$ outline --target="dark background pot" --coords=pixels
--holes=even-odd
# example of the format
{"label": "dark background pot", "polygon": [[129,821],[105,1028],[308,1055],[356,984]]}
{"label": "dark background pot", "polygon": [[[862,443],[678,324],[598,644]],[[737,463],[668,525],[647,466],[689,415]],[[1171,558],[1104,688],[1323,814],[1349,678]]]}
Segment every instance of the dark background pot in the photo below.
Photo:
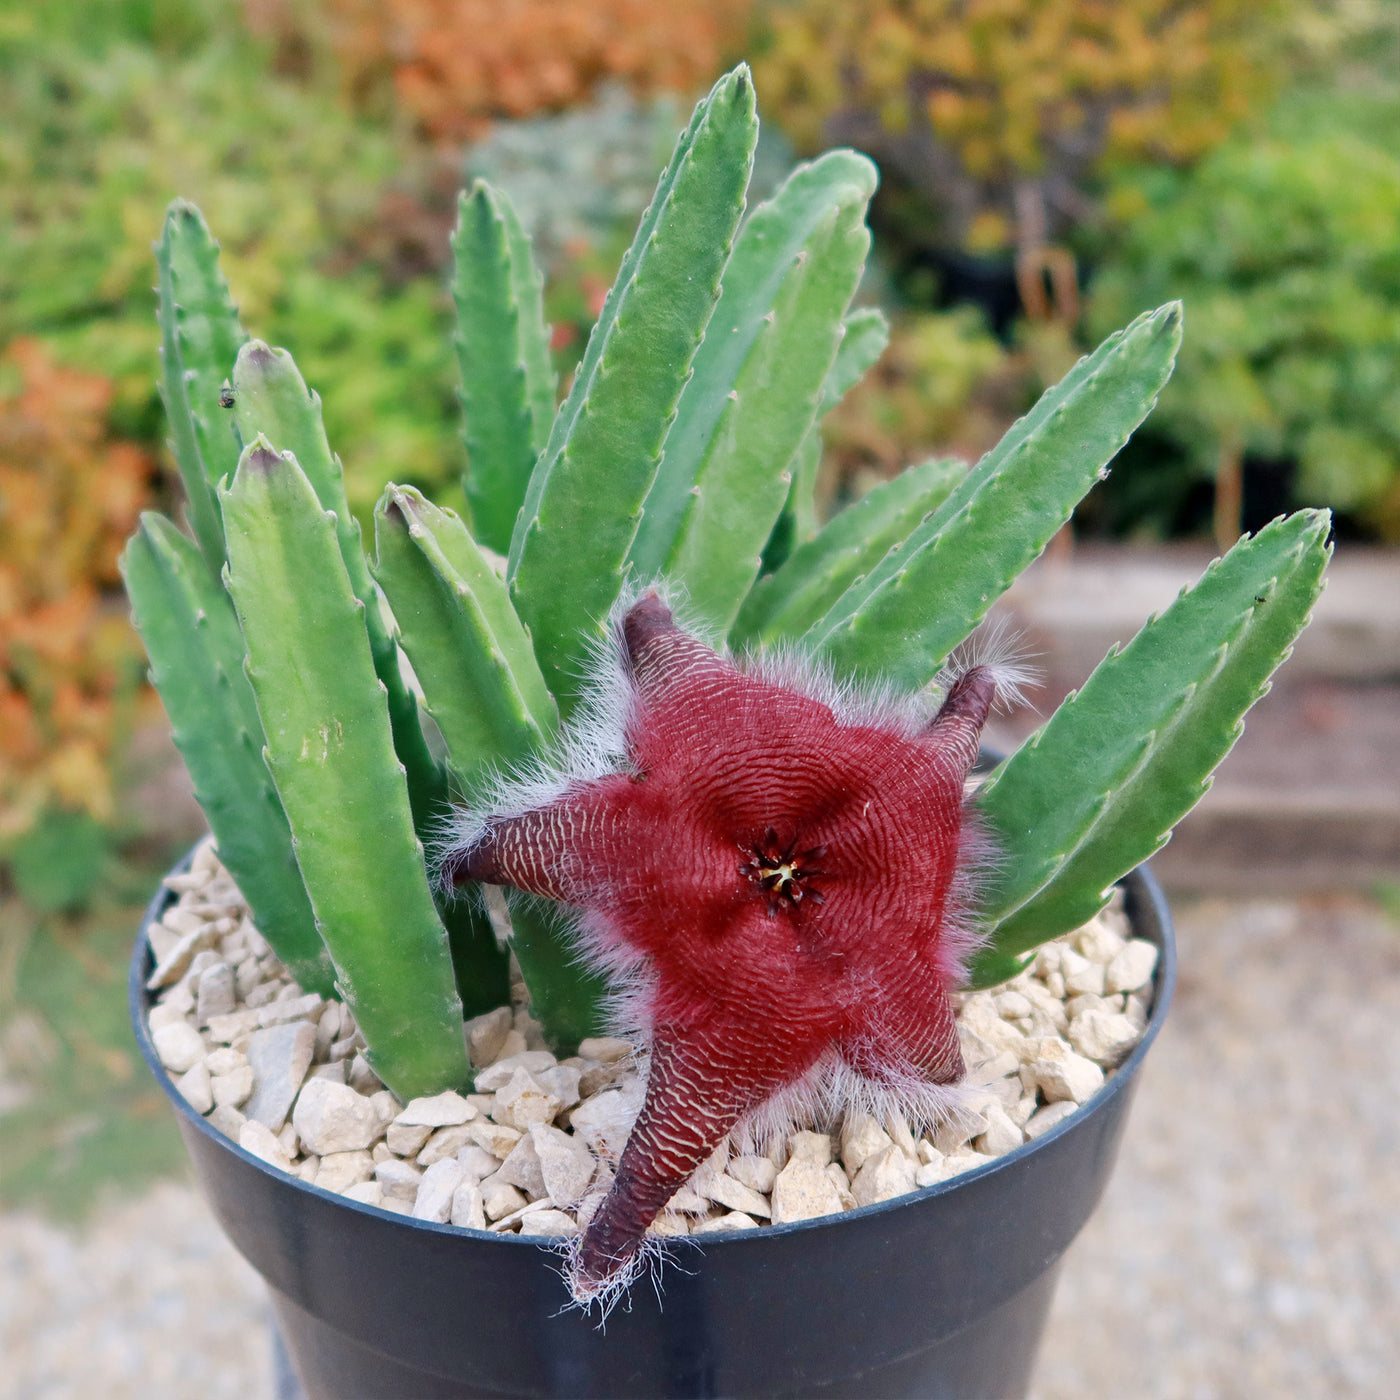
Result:
{"label": "dark background pot", "polygon": [[[183,1101],[158,1061],[146,1030],[150,960],[144,924],[131,965],[130,1005],[141,1051],[172,1102],[202,1190],[230,1240],[263,1276],[301,1381],[312,1400],[531,1396],[594,1397],[1017,1397],[1025,1392],[1063,1253],[1094,1211],[1111,1173],[1140,1066],[1166,1015],[1175,980],[1175,948],[1168,909],[1159,886],[1143,868],[1124,881],[1133,930],[1161,947],[1152,1017],[1143,1040],[1097,1098],[1044,1136],[976,1171],[893,1201],[813,1221],[675,1243],[655,1288],[643,1279],[601,1328],[566,1304],[557,1256],[539,1242],[414,1221],[329,1194],[265,1165],[219,1134]],[[146,915],[156,919],[172,896],[161,890]]]}

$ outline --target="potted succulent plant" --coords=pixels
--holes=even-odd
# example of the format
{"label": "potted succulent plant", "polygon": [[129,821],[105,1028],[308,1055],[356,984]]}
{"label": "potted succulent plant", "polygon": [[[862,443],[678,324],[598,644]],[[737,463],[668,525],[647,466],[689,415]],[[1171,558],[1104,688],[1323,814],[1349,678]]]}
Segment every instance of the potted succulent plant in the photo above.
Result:
{"label": "potted succulent plant", "polygon": [[[1009,1394],[1024,1386],[1059,1256],[1094,1205],[1111,1163],[1135,1071],[1170,998],[1172,951],[1164,906],[1139,867],[1198,798],[1310,612],[1327,558],[1325,514],[1304,511],[1243,540],[1087,682],[968,799],[981,724],[1014,670],[968,637],[1059,528],[1157,398],[1181,337],[1179,306],[1144,315],[1085,359],[978,464],[926,463],[819,527],[812,504],[822,416],[880,353],[880,318],[851,306],[867,253],[871,163],[845,150],[806,164],[744,218],[757,118],[745,67],[717,83],[679,138],[563,403],[556,409],[537,271],[508,200],[482,183],[464,196],[454,242],[471,524],[407,487],[386,487],[366,553],[312,394],[287,354],[246,337],[198,211],[177,201],[158,247],[164,393],[193,536],[148,514],[122,560],[135,618],[215,840],[155,898],[132,968],[137,1036],[171,1093],[209,1199],[236,1243],[266,1275],[304,1382],[313,1395]],[[748,1192],[789,1170],[869,1208],[764,1231],[739,1209],[661,1273],[665,1304],[636,1288],[604,1333],[569,1303],[617,1300],[647,1255],[666,1206],[723,1167],[729,1142],[747,1149]],[[979,1144],[1008,1122],[1015,1140],[979,1155],[949,1125],[978,1111],[959,1086],[972,1052],[1033,1109],[1049,1075],[1087,1065],[1087,1087],[1054,1095],[1032,1140],[987,1099]],[[1110,1081],[1085,1057],[1034,1039],[1069,1023],[1044,1000],[1054,979],[1103,1038],[1131,1023]],[[801,1126],[841,1117],[904,1186],[861,1192]],[[595,1128],[566,1220],[519,1173],[564,1172],[568,1114],[575,1136]],[[1137,943],[1094,923],[1124,880]],[[589,1120],[579,1087],[588,1076],[624,1119]],[[476,882],[519,890],[506,920]],[[627,1052],[642,1065],[630,1089],[608,1088]],[[1094,940],[1109,948],[1092,981],[1078,982]],[[988,1021],[977,991],[1011,984]]]}

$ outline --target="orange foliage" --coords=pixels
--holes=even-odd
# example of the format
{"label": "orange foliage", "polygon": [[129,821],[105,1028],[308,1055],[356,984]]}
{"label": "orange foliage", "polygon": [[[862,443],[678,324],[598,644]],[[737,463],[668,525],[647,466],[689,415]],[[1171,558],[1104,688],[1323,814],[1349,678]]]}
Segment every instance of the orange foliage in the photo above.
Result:
{"label": "orange foliage", "polygon": [[115,387],[106,378],[56,367],[36,340],[15,340],[0,358],[0,536],[0,838],[22,832],[46,806],[85,811],[101,821],[111,816],[110,758],[121,707],[139,678],[140,646],[124,615],[102,595],[119,583],[116,559],[146,500],[154,468],[151,457],[132,443],[110,440],[105,423]]}
{"label": "orange foliage", "polygon": [[[717,76],[726,57],[742,45],[753,0],[713,0],[701,5],[674,5],[651,0],[324,0],[331,41],[351,90],[365,88],[376,66],[390,64],[396,96],[434,139],[457,140],[477,138],[492,119],[556,111],[589,98],[600,80],[617,79],[641,93],[690,91]],[[269,0],[248,0],[256,8],[269,9]]]}

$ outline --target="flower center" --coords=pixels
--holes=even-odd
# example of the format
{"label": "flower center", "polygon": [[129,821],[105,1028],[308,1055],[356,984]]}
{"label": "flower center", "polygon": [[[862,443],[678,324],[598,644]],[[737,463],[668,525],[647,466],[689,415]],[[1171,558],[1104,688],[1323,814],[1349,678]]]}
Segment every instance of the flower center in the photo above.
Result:
{"label": "flower center", "polygon": [[797,839],[781,845],[774,829],[769,827],[762,840],[747,851],[751,858],[741,865],[739,873],[754,882],[767,898],[769,917],[775,916],[780,907],[794,908],[805,898],[815,906],[825,902],[821,892],[810,883],[812,878],[825,873],[815,865],[827,851],[824,845],[797,852]]}

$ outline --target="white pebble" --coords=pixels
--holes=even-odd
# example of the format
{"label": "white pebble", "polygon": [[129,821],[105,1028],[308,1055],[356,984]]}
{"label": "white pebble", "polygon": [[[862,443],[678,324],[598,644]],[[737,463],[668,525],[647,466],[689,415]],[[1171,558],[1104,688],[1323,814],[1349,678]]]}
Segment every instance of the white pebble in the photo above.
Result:
{"label": "white pebble", "polygon": [[975,1150],[990,1157],[1000,1156],[1021,1146],[1024,1139],[1022,1128],[1013,1122],[1000,1102],[994,1101],[984,1106],[983,1111],[987,1124],[983,1133],[976,1137],[973,1143]]}
{"label": "white pebble", "polygon": [[183,1007],[167,1002],[163,1002],[151,1008],[147,1018],[148,1030],[152,1033],[162,1027],[184,1020],[189,1007]]}
{"label": "white pebble", "polygon": [[1068,1099],[1045,1105],[1033,1114],[1026,1123],[1024,1131],[1028,1140],[1034,1140],[1056,1126],[1076,1110],[1077,1105]]}
{"label": "white pebble", "polygon": [[434,1130],[426,1125],[405,1125],[396,1121],[388,1126],[386,1133],[386,1143],[390,1151],[401,1157],[410,1157],[420,1151]]}
{"label": "white pebble", "polygon": [[738,1181],[756,1191],[765,1194],[770,1192],[777,1175],[777,1167],[766,1157],[749,1154],[735,1157],[728,1165],[728,1174]]}
{"label": "white pebble", "polygon": [[459,1093],[449,1090],[435,1096],[412,1099],[394,1119],[395,1123],[402,1126],[423,1126],[434,1128],[463,1124],[477,1117],[477,1110]]}
{"label": "white pebble", "polygon": [[519,1234],[524,1235],[552,1238],[570,1237],[579,1233],[579,1228],[574,1219],[562,1210],[550,1208],[532,1212],[521,1218]]}
{"label": "white pebble", "polygon": [[1104,1066],[1117,1066],[1141,1037],[1139,1030],[1127,1016],[1100,1010],[1091,1010],[1076,1018],[1069,1028],[1069,1040],[1076,1052]]}
{"label": "white pebble", "polygon": [[315,1029],[305,1022],[254,1031],[246,1043],[246,1055],[254,1074],[254,1092],[247,1104],[247,1115],[275,1131],[285,1122],[312,1062],[315,1039]]}
{"label": "white pebble", "polygon": [[892,1145],[892,1139],[870,1113],[858,1112],[846,1115],[840,1136],[840,1156],[848,1173],[857,1174],[866,1160]]}
{"label": "white pebble", "polygon": [[770,1202],[756,1190],[727,1174],[710,1177],[704,1186],[704,1194],[712,1201],[728,1209],[767,1219],[771,1214]]}
{"label": "white pebble", "polygon": [[1064,978],[1065,986],[1069,993],[1091,993],[1102,995],[1105,989],[1105,967],[1101,964],[1091,962],[1081,954],[1070,948],[1063,948],[1060,970]]}
{"label": "white pebble", "polygon": [[453,1195],[449,1215],[450,1223],[458,1227],[485,1230],[486,1222],[481,1191],[478,1182],[464,1178],[459,1184]]}
{"label": "white pebble", "polygon": [[211,1077],[206,1062],[200,1061],[175,1081],[175,1088],[197,1113],[207,1114],[214,1105]]}
{"label": "white pebble", "polygon": [[257,1011],[244,1009],[222,1016],[211,1017],[208,1027],[208,1033],[213,1041],[225,1044],[230,1044],[250,1034],[258,1029]]}
{"label": "white pebble", "polygon": [[535,1124],[530,1130],[543,1182],[543,1189],[555,1206],[565,1209],[574,1207],[587,1191],[595,1173],[596,1163],[586,1144],[579,1138],[547,1124]]}
{"label": "white pebble", "polygon": [[581,1040],[578,1051],[580,1057],[597,1061],[604,1064],[610,1064],[621,1060],[632,1054],[633,1048],[629,1041],[615,1037],[593,1037]]}
{"label": "white pebble", "polygon": [[568,1109],[580,1103],[582,1071],[575,1066],[558,1065],[534,1073],[535,1080],[558,1101],[562,1109]]}
{"label": "white pebble", "polygon": [[1104,1079],[1103,1071],[1097,1064],[1072,1050],[1063,1041],[1046,1039],[1040,1043],[1040,1054],[1030,1066],[1037,1087],[1049,1103],[1067,1100],[1082,1104],[1103,1086]]}
{"label": "white pebble", "polygon": [[534,1137],[527,1133],[517,1143],[496,1172],[496,1178],[519,1188],[532,1200],[542,1198],[546,1193],[544,1179]]}
{"label": "white pebble", "polygon": [[361,1094],[368,1096],[383,1090],[384,1085],[363,1054],[357,1051],[352,1058],[347,1078],[351,1087]]}
{"label": "white pebble", "polygon": [[379,1182],[372,1180],[365,1180],[346,1186],[338,1194],[347,1199],[371,1206],[383,1206],[383,1192]]}
{"label": "white pebble", "polygon": [[488,1119],[480,1118],[462,1127],[468,1141],[476,1143],[500,1161],[504,1160],[522,1136],[518,1130]]}
{"label": "white pebble", "polygon": [[151,1035],[152,1043],[163,1066],[172,1073],[182,1074],[204,1059],[206,1051],[204,1042],[197,1029],[186,1020],[180,1020],[159,1028]]}
{"label": "white pebble", "polygon": [[691,1233],[697,1235],[713,1233],[721,1233],[758,1228],[759,1222],[748,1215],[737,1211],[732,1211],[715,1219],[704,1222],[694,1227]]}
{"label": "white pebble", "polygon": [[833,1160],[833,1145],[831,1137],[827,1134],[808,1131],[802,1131],[789,1136],[787,1141],[788,1163],[797,1160],[807,1160],[823,1167]]}
{"label": "white pebble", "polygon": [[528,1204],[527,1199],[516,1187],[496,1176],[492,1176],[480,1183],[479,1189],[486,1218],[493,1222],[497,1222]]}
{"label": "white pebble", "polygon": [[458,1151],[457,1158],[468,1177],[477,1182],[494,1173],[502,1163],[485,1149],[474,1143],[469,1143]]}
{"label": "white pebble", "polygon": [[1154,973],[1158,959],[1157,946],[1143,939],[1133,939],[1119,952],[1108,966],[1105,978],[1105,989],[1111,992],[1134,992],[1147,985]]}
{"label": "white pebble", "polygon": [[775,1179],[770,1205],[773,1223],[777,1224],[820,1217],[841,1212],[842,1204],[837,1187],[825,1170],[830,1158],[830,1140],[823,1135],[804,1133],[795,1135],[793,1140],[823,1137],[827,1144],[824,1160],[819,1150],[805,1146],[800,1154],[794,1153]]}
{"label": "white pebble", "polygon": [[466,1021],[464,1030],[468,1051],[472,1064],[479,1069],[487,1067],[498,1058],[507,1034],[512,1029],[512,1015],[509,1007],[502,1006]]}
{"label": "white pebble", "polygon": [[344,1194],[349,1187],[370,1181],[373,1176],[374,1163],[369,1151],[357,1150],[322,1155],[314,1183],[317,1187],[331,1192]]}
{"label": "white pebble", "polygon": [[292,1159],[277,1136],[262,1123],[249,1119],[244,1122],[239,1131],[239,1145],[246,1151],[282,1171],[291,1171]]}
{"label": "white pebble", "polygon": [[474,1124],[462,1124],[435,1130],[417,1155],[416,1160],[420,1166],[427,1167],[449,1156],[455,1157],[465,1146],[476,1140],[469,1133]]}
{"label": "white pebble", "polygon": [[617,1161],[642,1105],[644,1090],[641,1080],[633,1077],[616,1088],[605,1090],[586,1100],[571,1111],[570,1120],[573,1129],[597,1156],[613,1162]]}
{"label": "white pebble", "polygon": [[990,1101],[989,1095],[986,1100],[981,1101],[975,1106],[969,1102],[954,1108],[937,1125],[932,1140],[935,1147],[941,1154],[947,1155],[958,1151],[975,1137],[986,1131],[989,1121],[983,1109],[984,1103]]}
{"label": "white pebble", "polygon": [[239,1138],[243,1124],[249,1120],[239,1109],[224,1105],[217,1105],[208,1115],[206,1121],[218,1132],[236,1142]]}
{"label": "white pebble", "polygon": [[534,1123],[550,1123],[562,1106],[561,1101],[541,1085],[525,1067],[517,1067],[506,1084],[495,1092],[495,1104],[491,1116],[499,1122],[525,1133]]}
{"label": "white pebble", "polygon": [[1097,917],[1072,935],[1073,944],[1081,954],[1094,963],[1109,964],[1124,947],[1124,939],[1101,918]]}
{"label": "white pebble", "polygon": [[368,1148],[381,1136],[382,1125],[375,1107],[369,1100],[348,1086],[320,1079],[313,1079],[306,1082],[297,1097],[291,1119],[301,1140],[309,1150],[319,1155]]}
{"label": "white pebble", "polygon": [[943,1166],[945,1159],[943,1155],[930,1147],[932,1155],[922,1160],[915,1174],[915,1183],[917,1188],[924,1188],[941,1182],[944,1178]]}
{"label": "white pebble", "polygon": [[990,1158],[977,1152],[967,1151],[945,1156],[942,1166],[943,1179],[946,1180],[986,1164]]}
{"label": "white pebble", "polygon": [[445,1224],[450,1218],[453,1197],[464,1176],[463,1167],[453,1157],[435,1163],[423,1173],[414,1202],[413,1214],[416,1219]]}
{"label": "white pebble", "polygon": [[211,1090],[215,1103],[228,1105],[234,1107],[241,1107],[251,1097],[254,1086],[254,1077],[252,1068],[247,1064],[228,1073],[214,1076],[211,1081]]}
{"label": "white pebble", "polygon": [[412,1165],[391,1157],[374,1165],[373,1176],[378,1181],[386,1197],[398,1197],[413,1202],[416,1198],[423,1174]]}
{"label": "white pebble", "polygon": [[1013,990],[1007,990],[995,996],[994,1003],[999,1014],[1007,1021],[1031,1015],[1032,1003],[1024,993]]}
{"label": "white pebble", "polygon": [[201,1024],[207,1024],[212,1017],[233,1013],[235,1007],[235,987],[234,970],[226,961],[218,961],[205,968],[199,979],[197,997],[197,1018]]}
{"label": "white pebble", "polygon": [[866,1206],[890,1199],[915,1189],[917,1162],[897,1145],[892,1145],[867,1158],[851,1184],[851,1193],[859,1206]]}
{"label": "white pebble", "polygon": [[495,1061],[490,1067],[478,1073],[475,1079],[475,1086],[478,1092],[495,1092],[506,1087],[511,1081],[517,1070],[524,1070],[532,1074],[555,1066],[557,1062],[552,1053],[543,1050],[533,1051],[528,1050]]}

